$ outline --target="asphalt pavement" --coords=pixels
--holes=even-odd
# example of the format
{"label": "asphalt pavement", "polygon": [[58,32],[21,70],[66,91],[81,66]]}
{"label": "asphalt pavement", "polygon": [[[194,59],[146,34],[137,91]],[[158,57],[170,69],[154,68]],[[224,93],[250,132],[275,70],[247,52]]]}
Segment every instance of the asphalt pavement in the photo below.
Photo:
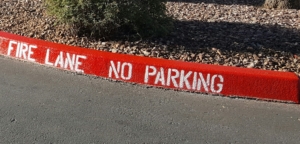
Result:
{"label": "asphalt pavement", "polygon": [[225,97],[204,95],[200,94],[155,88],[107,80],[91,76],[81,75],[36,64],[21,61],[0,56],[0,143],[22,143],[27,144],[31,143],[44,144],[67,144],[82,143],[86,144],[95,143],[119,144],[128,143],[176,143],[180,144],[224,143],[281,143],[296,144],[300,142],[300,105],[283,103],[229,98]]}

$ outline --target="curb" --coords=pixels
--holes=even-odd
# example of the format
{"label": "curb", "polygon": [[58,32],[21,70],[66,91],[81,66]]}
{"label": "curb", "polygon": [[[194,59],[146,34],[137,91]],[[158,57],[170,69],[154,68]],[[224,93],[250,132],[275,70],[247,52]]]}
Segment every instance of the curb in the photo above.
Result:
{"label": "curb", "polygon": [[228,96],[262,99],[263,100],[271,100],[288,102],[299,103],[300,95],[299,89],[300,85],[298,76],[290,72],[280,72],[265,70],[242,68],[194,63],[145,57],[113,53],[58,44],[49,42],[20,36],[4,32],[0,32],[0,54],[6,56],[62,69],[112,79],[152,86],[165,88],[205,93]]}

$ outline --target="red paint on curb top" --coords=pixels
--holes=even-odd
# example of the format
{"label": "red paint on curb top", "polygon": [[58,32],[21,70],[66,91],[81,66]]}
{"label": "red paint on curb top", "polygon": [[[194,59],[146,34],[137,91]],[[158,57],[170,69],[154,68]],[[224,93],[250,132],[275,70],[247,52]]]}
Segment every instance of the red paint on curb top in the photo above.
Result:
{"label": "red paint on curb top", "polygon": [[297,75],[290,72],[280,72],[265,70],[241,68],[225,66],[212,65],[169,60],[121,54],[117,54],[95,50],[64,45],[44,41],[20,36],[2,32],[0,32],[0,54],[7,56],[37,63],[50,66],[82,73],[89,74],[112,79],[142,84],[159,87],[199,92],[229,96],[234,96],[270,100],[274,100],[299,103],[299,95],[300,83]]}

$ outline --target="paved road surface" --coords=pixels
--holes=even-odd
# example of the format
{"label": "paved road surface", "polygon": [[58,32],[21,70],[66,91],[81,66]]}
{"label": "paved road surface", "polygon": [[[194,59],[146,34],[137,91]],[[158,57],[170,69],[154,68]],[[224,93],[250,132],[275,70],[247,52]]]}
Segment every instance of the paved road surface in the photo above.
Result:
{"label": "paved road surface", "polygon": [[300,105],[236,99],[210,96],[152,88],[147,88],[142,86],[112,82],[98,78],[79,75],[38,65],[5,58],[0,56],[0,143],[37,143],[41,144],[60,143],[68,144],[79,143],[105,143],[109,144],[134,143],[188,143],[192,144],[199,143],[286,143],[300,143]]}

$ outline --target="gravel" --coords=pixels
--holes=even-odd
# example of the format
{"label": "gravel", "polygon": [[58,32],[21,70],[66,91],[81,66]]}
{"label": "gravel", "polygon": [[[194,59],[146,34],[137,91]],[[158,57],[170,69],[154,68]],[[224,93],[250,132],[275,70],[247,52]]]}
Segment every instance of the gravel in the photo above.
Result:
{"label": "gravel", "polygon": [[55,18],[47,15],[44,10],[41,0],[20,1],[16,0],[5,0],[0,2],[0,30],[24,36],[41,39],[58,43],[118,53],[175,60],[229,66],[261,69],[279,71],[289,71],[300,75],[300,10],[288,9],[284,10],[270,9],[265,9],[259,6],[265,0],[178,0],[174,0],[167,3],[168,14],[172,15],[175,19],[175,30],[167,37],[148,40],[132,41],[123,40],[121,41],[103,41],[92,39],[85,37],[78,37],[71,35],[71,30],[65,25],[55,23]]}

